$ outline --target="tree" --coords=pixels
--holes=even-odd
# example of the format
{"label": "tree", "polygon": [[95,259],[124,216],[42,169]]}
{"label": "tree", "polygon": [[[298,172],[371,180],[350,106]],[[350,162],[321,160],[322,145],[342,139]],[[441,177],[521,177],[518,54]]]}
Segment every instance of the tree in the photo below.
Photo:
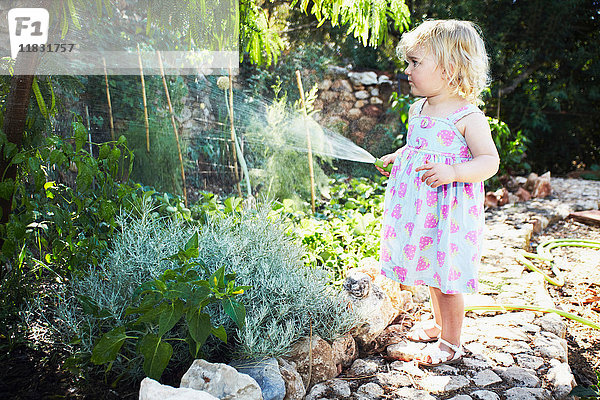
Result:
{"label": "tree", "polygon": [[528,158],[534,169],[540,171],[565,172],[573,168],[573,163],[583,163],[587,165],[600,162],[600,136],[596,133],[600,118],[600,91],[597,80],[600,75],[600,3],[592,0],[573,0],[559,1],[533,0],[523,1],[438,0],[412,3],[412,14],[421,18],[452,18],[472,20],[481,27],[490,56],[492,77],[491,97],[486,100],[488,113],[506,122],[514,132],[521,130],[531,141],[528,153]]}

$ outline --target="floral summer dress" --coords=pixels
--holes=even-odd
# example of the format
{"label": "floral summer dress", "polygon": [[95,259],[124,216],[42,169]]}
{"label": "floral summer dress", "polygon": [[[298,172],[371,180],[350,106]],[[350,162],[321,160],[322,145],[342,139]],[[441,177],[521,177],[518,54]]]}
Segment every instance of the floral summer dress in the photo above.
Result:
{"label": "floral summer dress", "polygon": [[388,180],[385,198],[380,255],[382,274],[405,285],[426,285],[439,288],[443,293],[466,293],[478,291],[477,269],[480,260],[484,221],[484,191],[483,182],[473,183],[456,182],[440,186],[434,189],[422,182],[420,177],[428,171],[415,172],[416,168],[428,162],[443,163],[450,165],[471,160],[472,156],[465,139],[454,124],[470,113],[482,113],[475,105],[468,105],[454,112],[447,119],[422,116],[421,111],[426,99],[420,99],[415,113],[409,120],[407,143],[396,158]]}

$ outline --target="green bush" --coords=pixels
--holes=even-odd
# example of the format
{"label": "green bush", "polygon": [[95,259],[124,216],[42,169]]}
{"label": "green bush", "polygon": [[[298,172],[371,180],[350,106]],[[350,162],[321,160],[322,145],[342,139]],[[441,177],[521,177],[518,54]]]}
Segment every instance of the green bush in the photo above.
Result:
{"label": "green bush", "polygon": [[[213,327],[223,326],[228,339],[227,345],[217,338],[208,338],[202,350],[206,358],[225,362],[227,357],[249,358],[286,355],[294,342],[308,334],[311,324],[314,333],[331,340],[349,331],[355,324],[355,316],[348,310],[339,290],[331,286],[323,269],[303,266],[302,259],[305,249],[286,233],[287,226],[282,215],[283,211],[273,211],[270,205],[262,205],[256,210],[240,210],[235,201],[227,207],[231,213],[215,212],[205,214],[206,224],[198,228],[178,218],[159,217],[150,207],[151,196],[147,194],[141,209],[119,218],[120,229],[112,244],[108,257],[99,266],[73,278],[68,284],[56,289],[53,297],[32,305],[30,325],[33,330],[38,321],[48,320],[46,328],[54,331],[56,344],[74,354],[72,365],[79,364],[88,365],[99,337],[110,330],[125,342],[125,333],[114,328],[132,326],[137,317],[128,308],[143,284],[161,277],[168,270],[177,270],[177,264],[167,258],[178,251],[194,233],[198,232],[198,257],[191,260],[199,265],[191,267],[199,280],[207,280],[223,267],[223,275],[236,274],[236,284],[251,287],[238,299],[246,309],[245,325],[240,330],[223,309],[214,305],[205,306]],[[109,367],[116,376],[142,377],[144,357],[137,352],[134,342],[128,340]],[[188,343],[180,339],[186,337],[185,324],[179,324],[181,329],[175,328],[162,333],[161,340],[172,343],[172,355],[169,369],[188,365],[191,358]],[[141,337],[145,332],[155,336],[160,326],[146,326],[134,336]],[[49,301],[57,314],[53,321],[46,308]],[[101,357],[95,361],[107,361]]]}

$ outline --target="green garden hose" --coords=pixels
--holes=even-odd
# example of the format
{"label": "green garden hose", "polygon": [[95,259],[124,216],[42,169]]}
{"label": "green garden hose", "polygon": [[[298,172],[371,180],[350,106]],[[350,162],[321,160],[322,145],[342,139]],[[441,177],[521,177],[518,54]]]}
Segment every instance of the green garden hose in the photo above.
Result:
{"label": "green garden hose", "polygon": [[[528,252],[521,250],[517,256],[517,261],[523,264],[529,269],[542,275],[546,281],[555,286],[563,286],[565,282],[562,274],[554,263],[550,250],[559,247],[566,246],[596,248],[600,248],[600,242],[596,241],[580,239],[552,239],[544,242],[538,245],[536,250],[538,254]],[[501,304],[502,305],[476,306],[469,306],[465,307],[465,311],[501,311],[524,310],[543,312],[552,312],[596,329],[600,330],[600,325],[580,316],[557,309],[532,306]],[[537,267],[529,259],[537,259],[549,263],[552,271],[555,277],[553,278]]]}

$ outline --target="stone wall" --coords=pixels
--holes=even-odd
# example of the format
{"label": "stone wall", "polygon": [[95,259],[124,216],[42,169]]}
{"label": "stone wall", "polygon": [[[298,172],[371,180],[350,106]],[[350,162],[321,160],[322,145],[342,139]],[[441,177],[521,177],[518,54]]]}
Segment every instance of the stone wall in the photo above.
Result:
{"label": "stone wall", "polygon": [[[365,136],[374,128],[376,124],[389,122],[384,112],[390,107],[389,100],[392,93],[398,90],[398,82],[395,75],[389,72],[377,72],[373,71],[359,72],[348,71],[344,68],[334,67],[329,69],[330,73],[319,85],[318,99],[314,103],[315,109],[320,111],[314,117],[320,124],[343,134],[360,146],[365,140]],[[401,80],[401,93],[408,93],[408,86]]]}

